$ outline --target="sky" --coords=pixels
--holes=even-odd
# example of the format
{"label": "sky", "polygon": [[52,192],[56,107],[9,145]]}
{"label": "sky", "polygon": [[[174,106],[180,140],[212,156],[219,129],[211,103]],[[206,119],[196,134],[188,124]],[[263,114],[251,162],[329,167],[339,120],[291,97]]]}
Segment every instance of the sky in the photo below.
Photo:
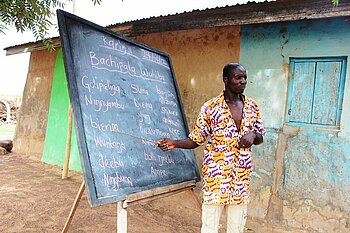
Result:
{"label": "sky", "polygon": [[3,48],[21,43],[21,42],[25,42],[24,38],[30,38],[30,34],[21,34],[12,29],[13,30],[6,31],[6,34],[0,34],[0,96],[4,95],[7,96],[22,96],[24,86],[28,69],[29,57],[29,53],[25,53],[17,55],[9,56],[5,56],[6,52]]}
{"label": "sky", "polygon": [[[102,4],[94,6],[92,0],[78,0],[70,1],[66,0],[65,10],[102,26],[106,26],[117,23],[156,16],[172,14],[195,10],[202,10],[208,8],[214,8],[228,5],[245,4],[247,0],[179,0],[174,1],[166,0],[102,0]],[[28,52],[20,54],[5,56],[6,51],[2,50],[7,47],[22,44],[36,41],[30,32],[22,33],[17,33],[12,27],[4,34],[0,34],[0,96],[22,96],[23,91],[27,75],[30,55]],[[50,32],[50,36],[59,36],[58,32],[53,29]],[[253,2],[261,2],[265,0],[256,0]],[[52,22],[56,22],[55,17]]]}

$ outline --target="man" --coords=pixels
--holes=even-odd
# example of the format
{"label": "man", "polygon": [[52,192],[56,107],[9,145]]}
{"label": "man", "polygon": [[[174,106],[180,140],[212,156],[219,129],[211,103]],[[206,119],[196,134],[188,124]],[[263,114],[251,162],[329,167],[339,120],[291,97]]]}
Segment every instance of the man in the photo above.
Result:
{"label": "man", "polygon": [[220,95],[207,101],[202,107],[194,128],[187,139],[179,140],[173,140],[165,138],[158,140],[158,145],[163,151],[172,150],[176,148],[192,149],[201,145],[209,138],[205,148],[202,166],[202,187],[203,195],[202,218],[201,233],[218,233],[220,217],[223,209],[226,208],[227,214],[227,233],[243,233],[246,219],[252,168],[252,155],[251,146],[262,143],[265,132],[257,103],[253,99],[246,97],[243,93],[247,83],[247,76],[245,68],[240,63],[228,63],[223,70],[223,78],[225,89]]}

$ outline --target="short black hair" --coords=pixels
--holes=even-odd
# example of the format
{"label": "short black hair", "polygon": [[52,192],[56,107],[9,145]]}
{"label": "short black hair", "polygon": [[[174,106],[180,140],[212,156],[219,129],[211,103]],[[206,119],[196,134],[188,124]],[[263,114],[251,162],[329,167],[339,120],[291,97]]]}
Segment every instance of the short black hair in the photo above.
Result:
{"label": "short black hair", "polygon": [[234,75],[236,70],[238,69],[242,69],[245,70],[244,66],[242,64],[235,62],[231,62],[227,64],[226,64],[223,69],[223,78],[225,77],[229,78],[233,76]]}

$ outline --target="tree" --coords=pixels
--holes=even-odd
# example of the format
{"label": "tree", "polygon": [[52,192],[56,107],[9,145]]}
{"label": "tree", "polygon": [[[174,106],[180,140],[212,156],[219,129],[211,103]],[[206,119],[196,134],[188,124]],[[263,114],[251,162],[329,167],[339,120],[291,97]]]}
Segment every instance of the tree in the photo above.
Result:
{"label": "tree", "polygon": [[[52,21],[51,21],[57,8],[64,9],[64,4],[65,0],[0,0],[0,33],[6,33],[6,29],[12,25],[18,32],[31,31],[33,34],[36,40],[42,40],[43,44],[51,51],[55,49],[54,48],[51,38],[48,37],[48,31],[53,25]],[[102,0],[92,0],[95,5],[100,4]]]}
{"label": "tree", "polygon": [[334,6],[338,6],[339,2],[339,0],[332,0],[332,2]]}

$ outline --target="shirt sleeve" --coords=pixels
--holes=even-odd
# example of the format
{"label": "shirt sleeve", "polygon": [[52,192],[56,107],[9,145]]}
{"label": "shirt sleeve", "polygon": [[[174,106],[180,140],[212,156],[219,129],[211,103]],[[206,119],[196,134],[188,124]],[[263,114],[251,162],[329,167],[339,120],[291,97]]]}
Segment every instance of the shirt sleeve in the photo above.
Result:
{"label": "shirt sleeve", "polygon": [[255,101],[255,103],[256,117],[254,124],[254,131],[258,133],[259,133],[264,136],[266,133],[266,131],[264,127],[263,122],[261,118],[260,111],[257,103]]}
{"label": "shirt sleeve", "polygon": [[211,130],[210,129],[210,121],[209,106],[203,105],[205,106],[202,106],[201,110],[197,119],[194,127],[191,133],[189,134],[189,138],[194,142],[199,145],[201,145],[205,142],[207,138],[210,134]]}

